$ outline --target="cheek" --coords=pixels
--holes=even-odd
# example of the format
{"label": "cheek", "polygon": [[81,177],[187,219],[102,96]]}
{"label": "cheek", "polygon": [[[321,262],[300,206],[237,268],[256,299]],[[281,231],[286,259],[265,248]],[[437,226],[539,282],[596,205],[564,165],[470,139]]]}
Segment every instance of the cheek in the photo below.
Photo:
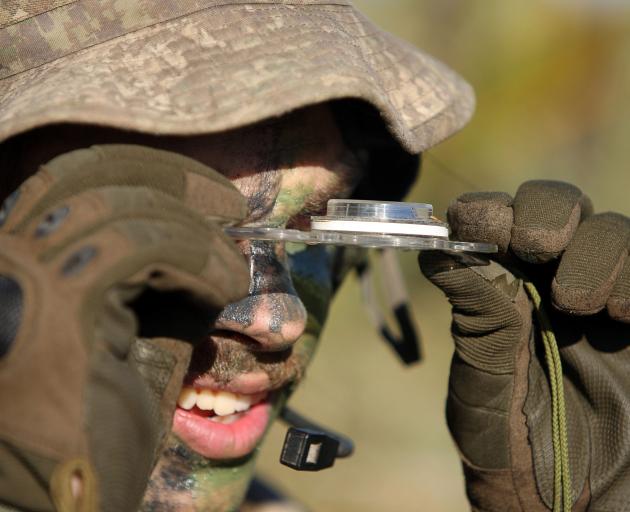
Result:
{"label": "cheek", "polygon": [[[324,214],[327,199],[333,198],[346,197],[352,189],[352,185],[344,174],[321,166],[307,166],[297,168],[284,172],[278,197],[274,205],[271,217],[280,223],[300,217],[300,212],[307,211],[311,214]],[[322,211],[313,211],[316,204],[316,210]]]}
{"label": "cheek", "polygon": [[289,264],[294,287],[306,309],[308,314],[306,333],[312,336],[318,337],[326,319],[332,296],[332,256],[329,248],[322,245],[302,247],[297,244],[287,244],[287,252],[289,256]]}
{"label": "cheek", "polygon": [[307,246],[287,243],[291,275],[295,289],[306,308],[308,316],[305,332],[296,345],[295,350],[303,365],[307,365],[317,346],[321,332],[327,317],[332,300],[340,284],[353,269],[364,262],[367,254],[365,249],[358,250],[354,248],[319,245],[313,246]]}

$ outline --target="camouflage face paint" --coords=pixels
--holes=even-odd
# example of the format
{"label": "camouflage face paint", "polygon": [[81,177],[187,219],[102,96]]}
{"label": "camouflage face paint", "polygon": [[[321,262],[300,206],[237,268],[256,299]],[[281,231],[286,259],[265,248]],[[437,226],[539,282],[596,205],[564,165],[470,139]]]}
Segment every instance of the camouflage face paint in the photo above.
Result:
{"label": "camouflage face paint", "polygon": [[253,324],[256,314],[263,306],[263,301],[269,301],[267,308],[271,314],[267,321],[266,326],[270,332],[279,333],[283,323],[300,321],[304,315],[304,311],[291,281],[286,264],[286,254],[282,244],[260,241],[251,241],[246,252],[249,256],[251,279],[249,297],[237,303],[231,304],[222,312],[222,321],[238,324],[244,327],[249,327]]}
{"label": "camouflage face paint", "polygon": [[[257,450],[247,458],[222,463],[210,461],[191,451],[172,434],[167,447],[152,477],[142,508],[144,512],[185,510],[224,511],[237,510],[242,501],[253,474]],[[288,255],[284,271],[289,273],[295,291],[304,305],[308,314],[305,331],[293,348],[292,357],[296,359],[300,368],[306,367],[315,350],[333,293],[332,283],[342,277],[333,275],[333,264],[339,249],[321,246],[308,246],[297,244],[290,244],[286,251]],[[288,387],[281,391],[274,405],[272,416],[274,420],[291,391]],[[273,250],[273,244],[266,244],[265,251]]]}
{"label": "camouflage face paint", "polygon": [[[307,311],[305,331],[292,348],[287,359],[278,360],[274,353],[266,354],[270,361],[264,362],[265,353],[255,361],[249,357],[249,352],[235,350],[232,344],[224,346],[219,341],[213,367],[213,374],[217,380],[230,381],[234,375],[262,368],[270,375],[271,382],[286,382],[289,378],[292,383],[290,387],[284,387],[274,402],[271,424],[304,371],[315,351],[333,293],[333,283],[338,282],[343,276],[334,276],[333,263],[340,248],[291,244],[286,248],[279,244],[259,242],[252,244],[252,294],[245,301],[227,309],[226,314],[235,322],[251,325],[261,301],[268,300],[269,292],[286,294]],[[258,449],[247,458],[222,463],[210,461],[189,450],[175,435],[170,435],[169,444],[153,474],[142,511],[186,509],[216,511],[237,510],[244,497],[253,474]],[[293,319],[297,313],[291,313],[285,307],[269,321],[269,331],[280,330],[282,322]],[[217,364],[217,358],[226,364]]]}
{"label": "camouflage face paint", "polygon": [[313,184],[301,184],[289,190],[281,190],[277,197],[273,210],[266,224],[270,226],[286,226],[289,221],[303,210],[305,205],[308,204],[308,199],[313,196],[316,189]]}
{"label": "camouflage face paint", "polygon": [[[225,308],[210,335],[210,342],[196,348],[187,379],[192,385],[205,379],[215,385],[228,385],[240,376],[263,373],[268,380],[272,410],[267,429],[302,376],[316,348],[335,285],[341,278],[334,275],[335,260],[338,249],[256,241],[239,243],[250,262],[251,282],[248,297]],[[303,219],[322,210],[330,197],[347,197],[361,172],[349,166],[342,148],[325,139],[335,133],[334,126],[315,131],[310,122],[290,123],[265,126],[267,146],[258,142],[256,160],[258,172],[247,171],[248,156],[244,154],[245,164],[236,166],[224,156],[236,148],[243,149],[243,140],[223,141],[220,155],[224,160],[213,166],[226,174],[247,198],[250,209],[249,224],[299,228]],[[210,461],[191,450],[173,433],[152,477],[142,510],[237,510],[251,480],[258,449],[242,459]],[[319,110],[318,122],[329,118]],[[231,163],[233,171],[226,170]]]}

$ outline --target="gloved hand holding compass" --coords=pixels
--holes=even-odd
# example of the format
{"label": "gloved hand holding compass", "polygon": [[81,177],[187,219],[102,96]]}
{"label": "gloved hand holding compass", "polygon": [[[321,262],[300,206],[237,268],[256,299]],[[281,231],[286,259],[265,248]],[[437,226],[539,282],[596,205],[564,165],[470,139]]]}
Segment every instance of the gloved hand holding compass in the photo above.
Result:
{"label": "gloved hand holding compass", "polygon": [[[552,510],[597,511],[628,510],[630,499],[630,264],[627,253],[630,242],[630,218],[616,213],[593,214],[589,199],[576,187],[560,182],[532,181],[522,184],[513,199],[505,193],[475,193],[462,195],[449,207],[448,218],[455,238],[497,244],[500,252],[492,257],[449,254],[435,251],[421,253],[419,259],[422,272],[445,293],[453,308],[452,334],[455,342],[447,404],[447,421],[462,458],[468,497],[475,511],[543,511]],[[560,362],[548,367],[539,333],[541,327],[533,311],[535,307],[523,284],[530,281],[537,287],[559,347]],[[558,371],[564,384],[566,453],[564,471],[558,472],[563,434],[555,427],[553,413],[558,404],[553,402],[548,375]]]}

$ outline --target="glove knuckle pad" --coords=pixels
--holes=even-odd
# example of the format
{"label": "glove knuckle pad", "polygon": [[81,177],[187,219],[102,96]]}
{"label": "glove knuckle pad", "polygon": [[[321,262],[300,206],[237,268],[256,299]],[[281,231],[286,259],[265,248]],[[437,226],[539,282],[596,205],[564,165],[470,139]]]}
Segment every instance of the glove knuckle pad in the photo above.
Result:
{"label": "glove knuckle pad", "polygon": [[20,189],[16,190],[5,199],[0,208],[0,227],[2,227],[7,221],[14,207],[18,200],[20,193]]}
{"label": "glove knuckle pad", "polygon": [[0,274],[0,358],[4,357],[10,350],[16,338],[22,320],[24,304],[23,303],[24,298],[22,289],[18,282],[12,278]]}

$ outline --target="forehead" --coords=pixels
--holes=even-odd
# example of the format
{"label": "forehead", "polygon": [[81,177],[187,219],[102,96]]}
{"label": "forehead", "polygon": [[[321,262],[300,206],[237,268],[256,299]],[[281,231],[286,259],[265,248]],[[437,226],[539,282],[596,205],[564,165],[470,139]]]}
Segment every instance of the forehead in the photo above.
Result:
{"label": "forehead", "polygon": [[349,188],[356,181],[355,172],[350,170],[348,152],[343,142],[343,138],[329,107],[324,104],[305,108],[280,117],[226,132],[198,136],[156,136],[95,126],[59,125],[40,128],[24,135],[21,144],[20,177],[16,181],[15,186],[35,172],[40,165],[63,153],[97,144],[125,143],[142,145],[177,152],[198,160],[228,177],[249,200],[251,220],[255,220],[269,213],[278,197],[316,195],[341,194],[340,188]]}
{"label": "forehead", "polygon": [[248,199],[250,210],[250,220],[257,220],[273,211],[276,217],[289,216],[298,212],[301,208],[335,195],[346,195],[357,179],[358,166],[351,165],[351,158],[332,115],[325,106],[305,110],[234,133],[229,133],[213,142],[212,147],[207,147],[199,158],[209,164],[232,180],[235,185]]}
{"label": "forehead", "polygon": [[327,105],[319,105],[294,112],[284,116],[231,131],[199,137],[174,138],[168,142],[173,150],[187,154],[214,168],[231,179],[237,180],[268,171],[290,170],[301,166],[316,165],[329,166],[339,159],[345,149],[340,131]]}
{"label": "forehead", "polygon": [[161,148],[179,152],[196,159],[228,177],[247,199],[249,207],[248,222],[263,220],[272,214],[277,223],[295,214],[304,207],[334,195],[346,195],[357,179],[355,167],[348,164],[350,159],[340,131],[328,106],[318,105],[293,112],[284,116],[231,131],[205,136],[163,139]]}

